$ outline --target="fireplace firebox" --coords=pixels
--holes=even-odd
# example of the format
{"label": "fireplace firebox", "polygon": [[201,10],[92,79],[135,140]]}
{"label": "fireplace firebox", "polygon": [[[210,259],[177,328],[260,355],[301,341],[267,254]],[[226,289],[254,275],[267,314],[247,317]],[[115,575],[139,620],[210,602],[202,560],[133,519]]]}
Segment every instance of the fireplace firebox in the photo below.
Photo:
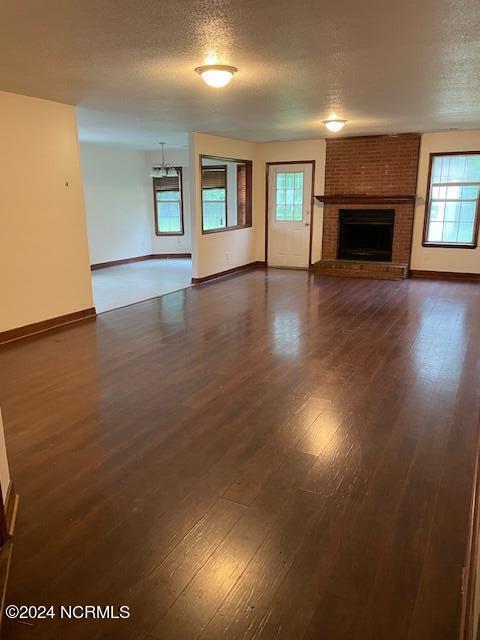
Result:
{"label": "fireplace firebox", "polygon": [[339,222],[338,259],[377,261],[392,261],[392,251],[395,209],[375,209],[371,210],[363,209],[340,209]]}

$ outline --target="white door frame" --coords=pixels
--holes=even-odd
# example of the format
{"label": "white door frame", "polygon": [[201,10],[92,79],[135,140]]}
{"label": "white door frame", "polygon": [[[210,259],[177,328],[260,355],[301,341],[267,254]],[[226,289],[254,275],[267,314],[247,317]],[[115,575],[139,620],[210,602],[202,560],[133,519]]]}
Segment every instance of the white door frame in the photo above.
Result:
{"label": "white door frame", "polygon": [[269,183],[270,175],[270,167],[283,165],[308,164],[312,166],[311,193],[311,209],[310,223],[308,268],[310,269],[312,264],[312,245],[314,218],[314,198],[315,176],[315,160],[306,160],[302,161],[298,160],[293,160],[289,161],[278,161],[266,162],[265,207],[265,263],[268,267],[268,253],[269,231],[269,191],[270,187]]}

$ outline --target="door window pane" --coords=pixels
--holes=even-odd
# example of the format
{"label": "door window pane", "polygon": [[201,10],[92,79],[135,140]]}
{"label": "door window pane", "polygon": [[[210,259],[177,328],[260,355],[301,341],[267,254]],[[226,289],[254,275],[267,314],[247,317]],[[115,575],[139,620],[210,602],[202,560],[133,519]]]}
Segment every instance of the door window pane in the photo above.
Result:
{"label": "door window pane", "polygon": [[276,213],[275,217],[277,221],[292,221],[297,222],[303,220],[303,198],[304,174],[302,170],[301,172],[278,172],[276,175],[276,182],[275,186],[276,192]]}

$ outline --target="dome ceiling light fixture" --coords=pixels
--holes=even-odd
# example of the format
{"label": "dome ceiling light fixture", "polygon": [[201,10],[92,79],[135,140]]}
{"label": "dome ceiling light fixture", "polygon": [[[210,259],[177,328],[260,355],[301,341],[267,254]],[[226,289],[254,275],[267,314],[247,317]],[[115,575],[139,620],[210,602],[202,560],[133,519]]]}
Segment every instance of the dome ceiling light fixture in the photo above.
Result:
{"label": "dome ceiling light fixture", "polygon": [[225,65],[211,64],[198,67],[195,70],[205,82],[208,85],[215,88],[221,88],[227,85],[232,80],[233,76],[238,70],[236,67]]}
{"label": "dome ceiling light fixture", "polygon": [[336,133],[342,130],[345,125],[347,121],[343,119],[339,119],[335,117],[333,117],[323,121],[323,124],[332,132]]}
{"label": "dome ceiling light fixture", "polygon": [[165,142],[160,142],[162,149],[162,163],[153,166],[151,172],[151,177],[155,178],[172,177],[177,177],[178,173],[174,166],[169,164],[165,163]]}

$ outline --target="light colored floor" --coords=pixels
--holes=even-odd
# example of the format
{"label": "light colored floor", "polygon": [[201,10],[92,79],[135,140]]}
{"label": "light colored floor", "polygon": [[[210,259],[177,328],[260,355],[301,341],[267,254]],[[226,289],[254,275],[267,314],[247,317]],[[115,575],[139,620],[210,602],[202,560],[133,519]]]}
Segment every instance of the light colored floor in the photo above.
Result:
{"label": "light colored floor", "polygon": [[128,305],[185,288],[191,285],[191,276],[192,264],[190,259],[154,259],[104,268],[92,272],[93,289],[95,306],[98,313]]}

